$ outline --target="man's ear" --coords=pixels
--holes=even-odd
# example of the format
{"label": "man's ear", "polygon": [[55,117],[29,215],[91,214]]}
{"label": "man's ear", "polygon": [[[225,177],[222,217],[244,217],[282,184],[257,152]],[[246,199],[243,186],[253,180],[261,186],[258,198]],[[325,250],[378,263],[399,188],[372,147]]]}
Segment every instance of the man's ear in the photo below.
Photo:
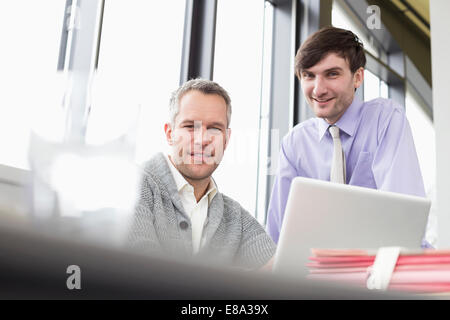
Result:
{"label": "man's ear", "polygon": [[224,150],[225,150],[227,146],[230,139],[231,133],[231,129],[229,128],[227,128],[225,132],[226,132],[225,141]]}
{"label": "man's ear", "polygon": [[354,86],[355,90],[360,87],[363,82],[364,78],[364,69],[365,68],[361,67],[357,70],[356,70],[353,76]]}
{"label": "man's ear", "polygon": [[164,128],[165,133],[167,142],[171,147],[173,144],[173,132],[172,127],[170,123],[165,123]]}

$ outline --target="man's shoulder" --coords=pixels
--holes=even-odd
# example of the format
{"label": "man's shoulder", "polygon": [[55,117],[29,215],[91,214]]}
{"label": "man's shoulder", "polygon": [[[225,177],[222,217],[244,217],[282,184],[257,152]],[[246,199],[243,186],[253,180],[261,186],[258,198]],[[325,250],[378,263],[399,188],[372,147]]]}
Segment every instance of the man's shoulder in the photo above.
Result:
{"label": "man's shoulder", "polygon": [[141,164],[140,169],[141,167],[141,173],[144,178],[154,181],[158,183],[162,183],[166,185],[170,183],[171,181],[172,174],[168,164],[166,156],[162,153],[157,153],[148,160]]}
{"label": "man's shoulder", "polygon": [[141,188],[147,189],[149,188],[153,190],[163,188],[167,189],[171,183],[171,173],[166,160],[165,155],[161,153],[158,153],[140,165],[141,177]]}
{"label": "man's shoulder", "polygon": [[164,170],[166,166],[166,162],[165,157],[163,153],[158,153],[154,155],[149,159],[141,164],[142,173],[149,176],[155,175],[154,174]]}
{"label": "man's shoulder", "polygon": [[306,120],[296,125],[291,129],[289,131],[283,138],[283,143],[288,144],[294,143],[295,142],[305,137],[309,137],[312,135],[316,135],[317,133],[317,121],[318,119],[314,117]]}
{"label": "man's shoulder", "polygon": [[371,112],[375,112],[375,113],[388,115],[393,113],[396,112],[403,114],[405,113],[405,108],[400,104],[394,100],[393,99],[379,98],[375,98],[377,99],[370,100],[365,102],[364,104],[363,113]]}
{"label": "man's shoulder", "polygon": [[243,211],[245,211],[238,201],[237,201],[226,195],[222,193],[220,193],[221,197],[223,198],[224,210],[224,214],[228,214],[236,216],[237,215],[241,215]]}
{"label": "man's shoulder", "polygon": [[374,124],[380,134],[386,131],[387,128],[398,122],[402,122],[406,120],[405,108],[400,104],[393,99],[377,98],[372,100],[365,102],[362,113],[362,122],[364,125],[368,125],[368,122]]}
{"label": "man's shoulder", "polygon": [[316,130],[317,128],[317,119],[316,117],[312,117],[312,118],[306,120],[299,123],[293,127],[290,131],[291,134],[301,134],[311,130]]}

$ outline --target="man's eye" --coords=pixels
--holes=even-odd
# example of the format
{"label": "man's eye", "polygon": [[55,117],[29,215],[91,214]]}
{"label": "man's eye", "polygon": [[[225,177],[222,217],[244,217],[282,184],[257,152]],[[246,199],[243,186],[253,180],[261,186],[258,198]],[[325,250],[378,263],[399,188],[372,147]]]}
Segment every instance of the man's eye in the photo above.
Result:
{"label": "man's eye", "polygon": [[335,72],[330,72],[328,75],[328,76],[333,77],[335,77],[339,75],[339,73]]}
{"label": "man's eye", "polygon": [[220,133],[221,131],[221,129],[219,128],[208,128],[209,131],[216,133]]}
{"label": "man's eye", "polygon": [[312,76],[314,75],[310,74],[304,73],[303,76],[303,78],[309,79],[314,77]]}

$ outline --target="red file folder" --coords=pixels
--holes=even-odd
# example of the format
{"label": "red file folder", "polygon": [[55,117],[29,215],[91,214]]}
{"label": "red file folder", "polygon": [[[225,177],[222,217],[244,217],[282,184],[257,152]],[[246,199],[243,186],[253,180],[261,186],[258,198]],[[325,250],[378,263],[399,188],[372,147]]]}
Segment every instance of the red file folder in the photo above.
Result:
{"label": "red file folder", "polygon": [[[436,250],[432,249],[416,250],[405,250],[401,251],[389,283],[389,289],[421,293],[446,292],[450,292],[450,250]],[[309,258],[312,261],[307,264],[309,271],[308,279],[327,281],[335,281],[347,283],[360,286],[366,286],[366,282],[369,275],[376,256],[376,250],[321,249],[312,249],[313,256]]]}

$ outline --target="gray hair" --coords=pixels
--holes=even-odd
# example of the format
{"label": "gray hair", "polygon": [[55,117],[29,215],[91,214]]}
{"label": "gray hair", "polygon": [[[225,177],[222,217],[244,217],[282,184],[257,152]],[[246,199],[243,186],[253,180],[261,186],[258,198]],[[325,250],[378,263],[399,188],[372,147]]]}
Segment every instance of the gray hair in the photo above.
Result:
{"label": "gray hair", "polygon": [[188,92],[194,90],[198,91],[204,94],[213,94],[221,96],[225,100],[226,104],[227,112],[227,127],[229,127],[231,120],[232,107],[231,106],[231,100],[226,90],[217,83],[209,80],[198,78],[197,79],[193,79],[186,82],[175,91],[171,95],[169,106],[169,115],[170,123],[174,125],[176,116],[179,112],[179,103],[182,97]]}

